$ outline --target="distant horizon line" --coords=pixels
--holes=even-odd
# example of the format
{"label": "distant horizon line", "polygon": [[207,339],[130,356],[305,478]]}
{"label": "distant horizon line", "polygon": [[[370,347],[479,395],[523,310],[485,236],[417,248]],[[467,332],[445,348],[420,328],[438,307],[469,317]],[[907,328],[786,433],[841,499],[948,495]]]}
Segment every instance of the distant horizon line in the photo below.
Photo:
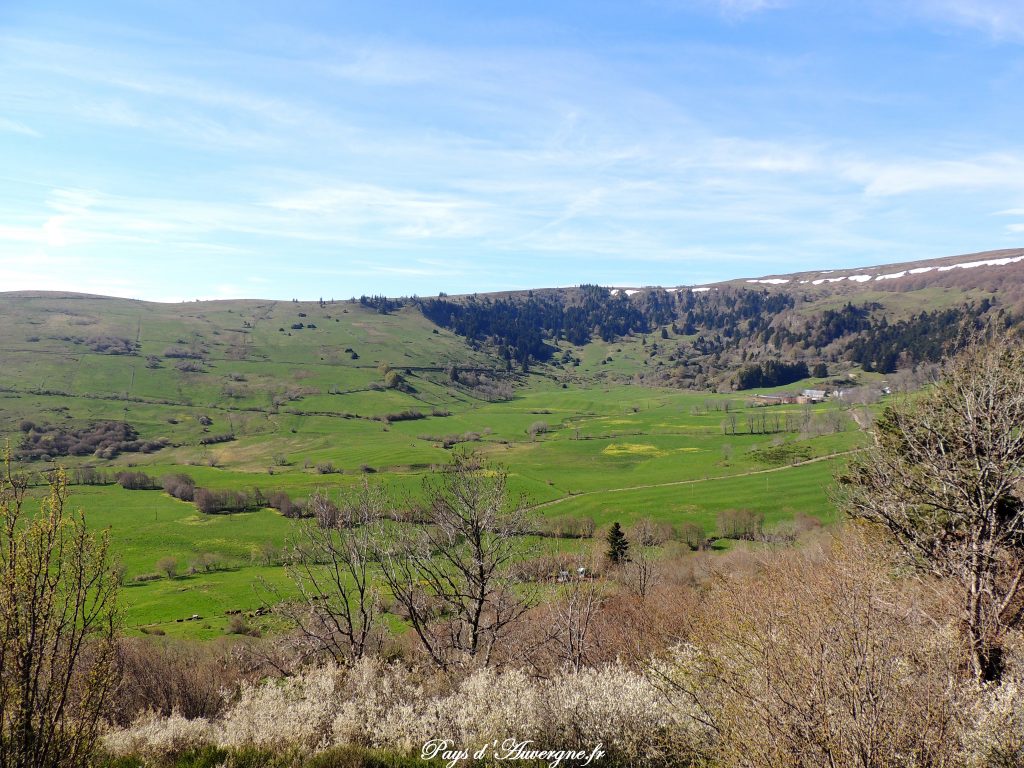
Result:
{"label": "distant horizon line", "polygon": [[[1019,257],[1003,257],[975,263],[967,262],[963,266],[990,266],[989,262],[1014,263],[1024,260],[1024,245],[1015,247],[995,249],[905,261],[889,262],[859,267],[837,267],[830,269],[815,269],[784,273],[766,273],[757,277],[743,276],[689,284],[605,284],[583,281],[575,284],[453,293],[442,291],[436,294],[410,294],[388,295],[377,293],[363,293],[358,296],[304,299],[260,297],[153,299],[65,290],[31,289],[18,289],[0,292],[0,298],[42,298],[46,296],[68,298],[120,300],[166,305],[241,301],[317,303],[321,301],[348,302],[364,297],[381,296],[388,299],[416,299],[523,293],[537,291],[553,291],[574,289],[584,285],[595,285],[613,291],[640,291],[658,289],[674,291],[699,288],[743,281],[754,284],[778,286],[807,275],[833,275],[839,272],[862,272],[921,264],[930,264],[935,268],[945,267],[939,271],[946,271],[960,265],[949,265],[952,260],[999,254],[1018,254]],[[872,275],[874,280],[904,276],[895,273],[887,275]],[[844,278],[823,278],[818,281],[805,280],[801,283],[831,282]],[[38,294],[21,296],[17,294]]]}

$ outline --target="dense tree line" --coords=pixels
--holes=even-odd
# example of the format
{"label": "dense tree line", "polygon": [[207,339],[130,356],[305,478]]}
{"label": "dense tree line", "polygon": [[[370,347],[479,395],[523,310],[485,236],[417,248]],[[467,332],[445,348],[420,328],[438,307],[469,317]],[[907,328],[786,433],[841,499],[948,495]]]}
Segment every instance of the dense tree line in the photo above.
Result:
{"label": "dense tree line", "polygon": [[424,315],[433,322],[469,339],[494,344],[509,363],[525,364],[531,359],[542,362],[550,359],[557,350],[549,341],[563,339],[577,345],[585,344],[595,337],[608,341],[632,333],[647,333],[654,326],[672,321],[674,314],[673,295],[663,291],[645,293],[645,298],[632,301],[623,293],[613,294],[609,289],[594,285],[583,285],[571,294],[528,295],[524,298],[470,298],[464,301],[455,301],[442,297],[420,301],[419,305]]}
{"label": "dense tree line", "polygon": [[491,345],[505,360],[508,368],[553,360],[560,340],[579,346],[596,339],[607,342],[633,334],[646,334],[659,331],[662,341],[677,339],[676,346],[651,368],[654,380],[680,386],[713,387],[746,362],[735,380],[739,389],[787,385],[810,375],[804,363],[785,363],[780,360],[804,359],[810,365],[843,360],[885,373],[920,362],[935,362],[959,348],[955,341],[994,322],[1004,329],[1020,322],[989,299],[957,308],[929,311],[892,323],[879,302],[845,303],[837,308],[811,313],[801,310],[798,295],[778,290],[723,286],[708,291],[648,289],[630,295],[591,284],[573,289],[493,297],[415,299],[426,318],[476,343]]}
{"label": "dense tree line", "polygon": [[[380,314],[388,314],[403,307],[404,303],[404,299],[394,299],[379,295],[370,296],[362,295],[359,300],[361,306],[374,309]],[[315,326],[306,326],[310,328]]]}
{"label": "dense tree line", "polygon": [[767,360],[758,364],[745,366],[736,375],[736,388],[741,390],[754,388],[783,386],[809,377],[810,372],[805,362],[790,363],[774,360]]}
{"label": "dense tree line", "polygon": [[957,349],[968,336],[983,327],[982,317],[991,307],[987,299],[980,304],[921,313],[909,319],[889,324],[883,316],[871,327],[854,339],[849,346],[849,359],[860,364],[867,371],[876,370],[883,373],[890,373],[906,363],[938,362]]}

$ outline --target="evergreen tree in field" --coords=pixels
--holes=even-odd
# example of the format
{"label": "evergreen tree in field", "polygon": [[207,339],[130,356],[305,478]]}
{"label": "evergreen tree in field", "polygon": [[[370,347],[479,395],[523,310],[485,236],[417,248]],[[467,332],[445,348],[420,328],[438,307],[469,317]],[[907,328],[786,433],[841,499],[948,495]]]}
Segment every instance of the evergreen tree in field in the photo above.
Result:
{"label": "evergreen tree in field", "polygon": [[608,547],[607,556],[613,564],[618,564],[625,563],[628,559],[629,543],[618,522],[614,522],[607,536]]}

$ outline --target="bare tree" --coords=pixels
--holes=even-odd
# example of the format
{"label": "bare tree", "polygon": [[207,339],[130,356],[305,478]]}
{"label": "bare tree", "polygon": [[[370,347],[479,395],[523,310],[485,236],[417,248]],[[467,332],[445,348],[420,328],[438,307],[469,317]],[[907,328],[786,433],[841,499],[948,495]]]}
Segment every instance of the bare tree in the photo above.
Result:
{"label": "bare tree", "polygon": [[600,581],[590,578],[579,578],[573,573],[557,598],[548,603],[548,620],[554,647],[559,661],[577,672],[589,663],[594,649],[593,623],[605,600],[606,588]]}
{"label": "bare tree", "polygon": [[388,507],[388,499],[380,488],[371,486],[365,479],[359,489],[344,498],[337,507],[318,491],[308,502],[317,519],[317,524],[297,523],[288,554],[286,567],[301,596],[301,601],[281,601],[275,610],[296,626],[304,656],[327,654],[339,663],[348,664],[380,649],[384,637],[380,620],[381,606],[376,574],[373,569],[373,540],[379,533],[379,524]]}
{"label": "bare tree", "polygon": [[456,453],[450,464],[425,483],[427,523],[413,530],[392,528],[391,534],[381,545],[379,555],[384,579],[431,660],[444,670],[457,665],[488,665],[497,646],[503,641],[509,630],[531,605],[533,597],[515,577],[513,565],[525,556],[523,536],[533,529],[523,500],[512,498],[507,486],[507,473],[503,468],[491,466],[473,453]]}
{"label": "bare tree", "polygon": [[636,547],[633,555],[625,565],[620,577],[627,588],[635,597],[642,601],[646,599],[651,590],[657,585],[660,576],[658,566],[643,547]]}
{"label": "bare tree", "polygon": [[677,647],[675,664],[650,670],[692,703],[691,714],[714,734],[708,764],[725,766],[811,768],[825,766],[871,768],[900,765],[957,766],[957,717],[949,680],[955,679],[958,645],[954,635],[937,629],[927,614],[944,614],[943,596],[892,579],[888,552],[876,552],[866,537],[841,533],[839,539],[809,547],[756,553],[751,568],[714,574],[688,617],[687,644]]}
{"label": "bare tree", "polygon": [[114,645],[119,619],[116,603],[118,581],[113,572],[107,534],[95,536],[87,530],[84,514],[67,512],[67,479],[62,469],[49,477],[49,490],[36,511],[26,513],[27,480],[13,473],[8,455],[0,482],[0,765],[21,768],[52,768],[87,765],[114,685]]}
{"label": "bare tree", "polygon": [[912,563],[924,571],[959,581],[962,591],[962,623],[969,641],[972,671],[979,682],[1001,676],[1001,643],[1007,627],[1019,626],[1024,608],[1024,497],[1024,352],[1019,343],[1005,341],[988,346],[973,346],[947,367],[943,378],[916,400],[903,399],[887,408],[874,427],[875,446],[854,461],[842,479],[842,502],[850,515],[879,524],[889,531]]}

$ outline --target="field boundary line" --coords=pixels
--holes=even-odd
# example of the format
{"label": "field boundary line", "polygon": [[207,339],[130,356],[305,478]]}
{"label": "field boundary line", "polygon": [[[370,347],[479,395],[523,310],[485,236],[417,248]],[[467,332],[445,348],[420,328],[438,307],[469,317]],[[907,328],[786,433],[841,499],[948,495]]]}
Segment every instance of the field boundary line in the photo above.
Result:
{"label": "field boundary line", "polygon": [[815,457],[790,464],[733,474],[673,481],[661,483],[642,484],[633,486],[585,491],[527,507],[528,511],[534,511],[546,508],[578,498],[600,494],[626,492],[639,490],[688,485],[760,475],[783,471],[793,468],[816,463],[864,451],[863,447]]}

